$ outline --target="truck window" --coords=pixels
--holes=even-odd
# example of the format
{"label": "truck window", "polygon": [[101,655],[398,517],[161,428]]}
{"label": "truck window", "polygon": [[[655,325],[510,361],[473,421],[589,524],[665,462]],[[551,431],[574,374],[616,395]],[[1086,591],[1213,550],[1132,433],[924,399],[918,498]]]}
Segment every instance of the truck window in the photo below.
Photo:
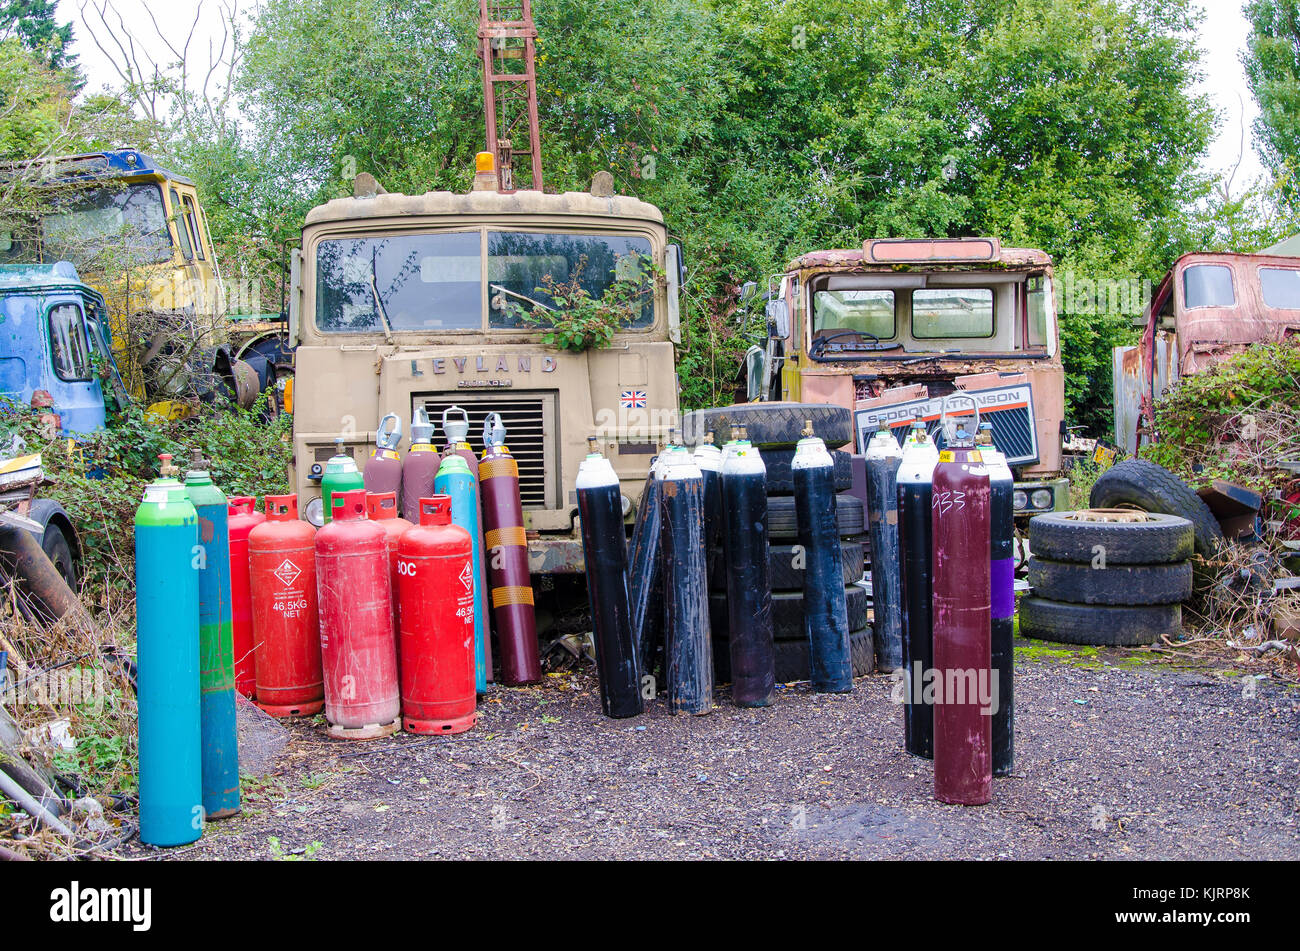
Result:
{"label": "truck window", "polygon": [[46,261],[68,260],[79,268],[90,264],[101,251],[108,249],[115,263],[120,261],[119,253],[125,251],[126,264],[167,261],[172,253],[161,189],[155,184],[135,184],[126,187],[100,188],[78,192],[56,204],[42,219],[43,257]]}
{"label": "truck window", "polygon": [[65,382],[82,382],[91,380],[90,346],[87,337],[81,308],[75,304],[59,304],[49,309],[48,319],[52,361],[56,375]]}
{"label": "truck window", "polygon": [[1272,308],[1283,309],[1300,310],[1300,270],[1288,268],[1270,268],[1260,267],[1259,274],[1262,295],[1266,305]]}
{"label": "truck window", "polygon": [[336,239],[321,241],[316,249],[316,324],[323,333],[373,333],[384,331],[379,305],[393,331],[481,330],[482,324],[482,281],[479,231],[398,235],[374,238]]}
{"label": "truck window", "polygon": [[188,195],[183,198],[185,213],[185,219],[188,224],[196,254],[199,260],[205,260],[203,241],[193,200]]}
{"label": "truck window", "polygon": [[194,258],[193,249],[181,202],[177,192],[173,188],[169,191],[173,217],[173,221],[184,259],[191,262]]}
{"label": "truck window", "polygon": [[617,281],[645,282],[646,292],[634,317],[624,325],[641,329],[653,323],[653,285],[648,283],[651,246],[646,238],[562,233],[488,232],[489,327],[495,330],[530,326],[524,317],[558,305],[546,288],[575,281],[593,299],[600,300]]}
{"label": "truck window", "polygon": [[892,338],[896,335],[895,293],[891,290],[843,290],[815,292],[813,300],[813,335],[841,330],[850,330],[864,333],[882,340]]}
{"label": "truck window", "polygon": [[1186,308],[1211,307],[1229,307],[1235,305],[1235,298],[1231,269],[1223,265],[1195,265],[1187,268],[1184,273],[1184,295]]}
{"label": "truck window", "polygon": [[994,331],[994,315],[993,292],[990,288],[943,288],[939,289],[919,289],[912,292],[912,336],[919,339],[950,338],[990,338]]}

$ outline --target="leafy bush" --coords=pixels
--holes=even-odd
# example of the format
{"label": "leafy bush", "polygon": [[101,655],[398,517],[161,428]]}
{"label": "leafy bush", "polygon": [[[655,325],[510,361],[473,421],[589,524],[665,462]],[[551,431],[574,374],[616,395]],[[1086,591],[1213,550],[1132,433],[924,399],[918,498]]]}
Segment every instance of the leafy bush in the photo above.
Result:
{"label": "leafy bush", "polygon": [[45,433],[33,413],[11,404],[0,416],[0,438],[6,446],[13,432],[21,436],[29,452],[41,452],[45,472],[54,482],[41,493],[63,504],[78,528],[83,554],[84,599],[89,607],[111,610],[131,601],[134,569],[133,522],[145,485],[156,477],[159,453],[171,453],[183,471],[192,451],[198,449],[209,460],[213,481],[229,495],[262,495],[288,492],[287,468],[291,454],[291,417],[282,416],[268,424],[260,401],[249,411],[226,405],[205,404],[194,418],[164,423],[148,420],[139,406],[132,405],[112,417],[106,430],[76,442]]}
{"label": "leafy bush", "polygon": [[[662,270],[633,252],[630,259],[620,260],[612,270],[615,279],[600,298],[594,298],[582,284],[582,275],[587,263],[587,256],[581,254],[568,281],[557,281],[549,274],[542,277],[543,286],[534,289],[536,293],[549,297],[556,305],[554,309],[537,308],[528,313],[517,303],[509,304],[510,310],[524,323],[543,328],[542,343],[575,352],[608,347],[617,329],[629,325],[641,314],[647,299],[663,281]],[[627,267],[636,277],[619,277],[620,266]]]}
{"label": "leafy bush", "polygon": [[1282,478],[1266,464],[1294,448],[1283,445],[1295,439],[1300,429],[1300,343],[1294,342],[1254,345],[1200,374],[1185,379],[1156,404],[1156,441],[1141,454],[1174,472],[1194,486],[1205,485],[1219,477],[1263,491]]}

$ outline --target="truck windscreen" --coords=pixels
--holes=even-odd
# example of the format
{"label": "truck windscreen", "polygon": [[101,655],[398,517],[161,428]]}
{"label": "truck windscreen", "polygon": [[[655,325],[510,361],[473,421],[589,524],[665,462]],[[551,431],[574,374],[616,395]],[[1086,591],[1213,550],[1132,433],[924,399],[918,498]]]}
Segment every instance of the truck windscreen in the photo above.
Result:
{"label": "truck windscreen", "polygon": [[[484,234],[479,230],[359,238],[326,239],[316,249],[316,323],[326,333],[382,333],[385,319],[393,332],[475,331],[484,329],[484,269],[481,254]],[[643,237],[560,233],[487,231],[486,308],[488,329],[539,329],[532,319],[560,306],[550,291],[570,298],[577,288],[599,301],[618,280],[646,281],[652,245]],[[653,323],[653,295],[648,293],[628,327],[646,327]]]}
{"label": "truck windscreen", "polygon": [[68,260],[79,268],[98,270],[113,266],[128,266],[165,261],[171,258],[172,249],[160,187],[153,184],[135,184],[123,187],[106,187],[76,192],[56,199],[49,210],[41,215],[42,257],[45,261]]}

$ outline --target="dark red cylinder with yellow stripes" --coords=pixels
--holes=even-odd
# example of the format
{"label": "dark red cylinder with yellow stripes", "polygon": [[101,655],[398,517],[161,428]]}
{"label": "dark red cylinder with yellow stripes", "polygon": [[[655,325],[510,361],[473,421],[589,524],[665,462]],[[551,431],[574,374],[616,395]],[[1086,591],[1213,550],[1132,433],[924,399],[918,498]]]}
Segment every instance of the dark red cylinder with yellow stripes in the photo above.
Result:
{"label": "dark red cylinder with yellow stripes", "polygon": [[500,649],[501,679],[507,685],[532,683],[541,679],[539,649],[534,611],[534,598],[529,571],[528,552],[519,487],[518,464],[504,444],[505,431],[498,414],[489,414],[484,431],[485,450],[479,465],[479,480],[484,529],[485,555],[490,580],[489,597]]}

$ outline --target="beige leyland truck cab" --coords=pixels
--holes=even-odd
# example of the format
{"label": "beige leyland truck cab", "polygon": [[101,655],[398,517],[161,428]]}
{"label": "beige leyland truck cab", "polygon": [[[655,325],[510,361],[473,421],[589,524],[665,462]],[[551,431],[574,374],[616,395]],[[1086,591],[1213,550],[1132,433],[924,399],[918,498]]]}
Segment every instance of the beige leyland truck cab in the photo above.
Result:
{"label": "beige leyland truck cab", "polygon": [[[500,412],[507,430],[506,444],[518,461],[532,573],[545,575],[582,572],[581,544],[575,529],[577,472],[593,433],[623,482],[625,516],[634,512],[651,459],[675,424],[679,402],[673,348],[679,337],[678,291],[684,274],[679,247],[670,244],[660,210],[635,198],[585,193],[498,192],[489,187],[466,194],[443,192],[409,195],[382,192],[333,200],[309,212],[292,269],[290,331],[296,342],[292,481],[310,520],[320,523],[320,476],[338,437],[362,470],[374,449],[375,428],[385,414],[394,413],[404,422],[403,455],[409,446],[410,419],[423,406],[438,426],[434,441],[440,447],[447,442],[441,426],[444,410],[459,405],[470,415],[470,446],[481,455],[483,421],[489,412]],[[615,333],[608,346],[581,352],[545,345],[541,339],[557,302],[543,288],[577,280],[590,297],[600,299],[615,281],[636,278],[631,262],[653,262],[643,303]]]}

